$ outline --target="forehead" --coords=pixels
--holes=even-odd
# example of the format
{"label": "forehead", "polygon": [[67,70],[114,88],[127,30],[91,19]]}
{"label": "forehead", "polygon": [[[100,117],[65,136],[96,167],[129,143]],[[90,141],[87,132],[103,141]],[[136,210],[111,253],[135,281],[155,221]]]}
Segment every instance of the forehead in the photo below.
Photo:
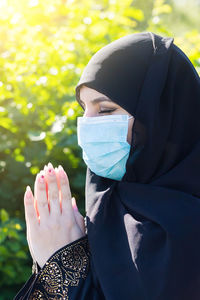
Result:
{"label": "forehead", "polygon": [[106,102],[104,101],[111,103],[109,104],[114,104],[118,106],[115,102],[114,102],[108,97],[104,94],[97,91],[86,86],[82,86],[80,89],[80,93],[79,98],[80,102],[88,104],[87,103],[97,104],[95,103]]}
{"label": "forehead", "polygon": [[101,97],[105,96],[105,97],[107,96],[93,89],[86,86],[82,86],[80,89],[80,99],[83,101],[91,100],[97,97]]}

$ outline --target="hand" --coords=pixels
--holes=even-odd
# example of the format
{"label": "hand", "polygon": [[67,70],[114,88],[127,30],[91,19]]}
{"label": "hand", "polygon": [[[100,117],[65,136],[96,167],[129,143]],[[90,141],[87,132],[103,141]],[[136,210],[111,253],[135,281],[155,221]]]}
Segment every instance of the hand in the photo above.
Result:
{"label": "hand", "polygon": [[44,170],[37,174],[34,187],[34,197],[30,188],[28,186],[24,196],[25,215],[27,230],[27,239],[31,255],[34,260],[38,262],[39,266],[42,268],[50,256],[62,247],[86,235],[85,230],[85,225],[83,216],[79,212],[74,198],[71,199],[71,193],[68,178],[66,173],[61,166],[54,169],[50,162],[48,166],[44,166]]}

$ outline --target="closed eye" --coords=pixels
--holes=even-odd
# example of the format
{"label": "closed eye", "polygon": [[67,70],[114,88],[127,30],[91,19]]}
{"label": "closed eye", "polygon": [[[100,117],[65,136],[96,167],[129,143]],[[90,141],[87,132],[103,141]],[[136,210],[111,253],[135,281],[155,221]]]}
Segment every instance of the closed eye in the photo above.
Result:
{"label": "closed eye", "polygon": [[117,109],[112,109],[110,110],[104,110],[98,112],[100,113],[110,113],[116,110]]}

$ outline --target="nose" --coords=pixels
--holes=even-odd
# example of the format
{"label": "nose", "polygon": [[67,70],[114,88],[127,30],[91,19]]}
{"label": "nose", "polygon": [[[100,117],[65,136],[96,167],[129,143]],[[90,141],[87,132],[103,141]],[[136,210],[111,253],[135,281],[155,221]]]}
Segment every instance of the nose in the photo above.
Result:
{"label": "nose", "polygon": [[97,116],[97,111],[96,110],[92,108],[87,108],[86,106],[83,116],[86,117],[93,117]]}

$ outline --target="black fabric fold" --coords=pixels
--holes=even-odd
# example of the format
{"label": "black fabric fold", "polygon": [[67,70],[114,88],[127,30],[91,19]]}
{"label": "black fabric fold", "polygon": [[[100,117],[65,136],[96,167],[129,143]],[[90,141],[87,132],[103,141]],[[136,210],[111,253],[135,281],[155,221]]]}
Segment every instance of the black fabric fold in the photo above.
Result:
{"label": "black fabric fold", "polygon": [[28,300],[31,293],[34,287],[34,285],[37,279],[39,274],[33,273],[28,279],[17,294],[15,296],[13,299],[14,300]]}

